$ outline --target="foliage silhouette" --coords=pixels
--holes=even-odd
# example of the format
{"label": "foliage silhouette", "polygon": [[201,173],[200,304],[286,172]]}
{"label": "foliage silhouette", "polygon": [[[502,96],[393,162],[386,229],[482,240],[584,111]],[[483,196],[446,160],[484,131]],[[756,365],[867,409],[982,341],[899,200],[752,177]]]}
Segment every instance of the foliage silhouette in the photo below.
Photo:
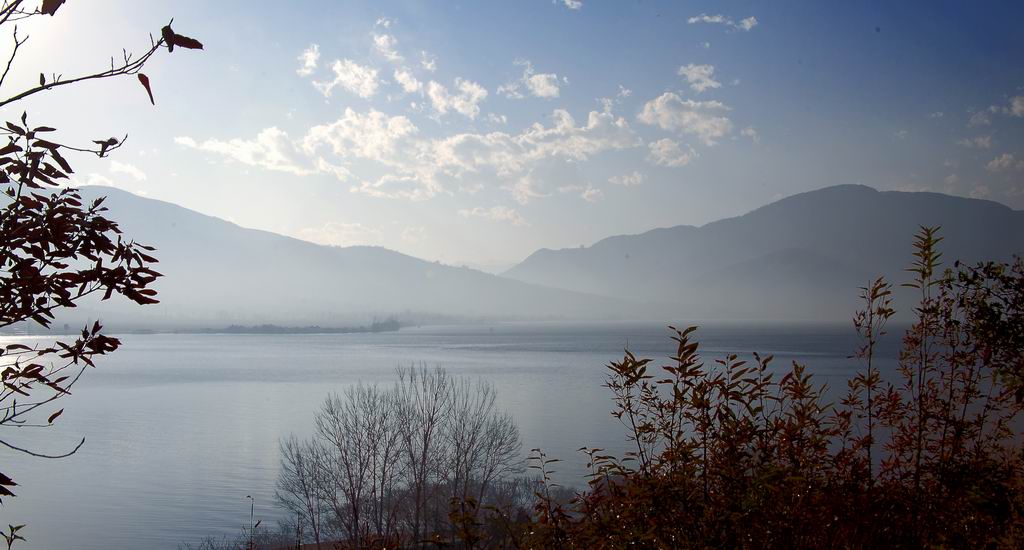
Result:
{"label": "foliage silhouette", "polygon": [[941,270],[938,228],[922,228],[915,239],[911,286],[920,292],[915,321],[903,335],[897,372],[886,375],[876,367],[876,348],[894,311],[889,283],[879,278],[860,289],[864,307],[852,320],[862,342],[854,356],[863,366],[837,404],[826,402],[827,387],[815,383],[803,364],[795,363],[781,373],[771,367],[772,358],[755,354],[752,364],[731,354],[708,365],[700,358],[695,327],[672,329],[677,348],[669,364],[655,370],[650,359],[638,358],[628,351],[610,366],[607,384],[615,405],[612,415],[623,423],[632,449],[620,458],[586,447],[590,468],[588,487],[567,502],[553,497],[549,458],[536,449],[532,460],[541,480],[531,518],[493,538],[481,536],[481,524],[507,525],[509,511],[495,510],[489,518],[451,516],[463,545],[472,548],[603,548],[640,547],[644,548],[1019,547],[1023,542],[1024,478],[1020,437],[1021,315],[1024,293],[1024,266],[1018,257],[1013,264],[986,263]]}
{"label": "foliage silhouette", "polygon": [[[65,156],[67,152],[90,153],[102,157],[124,145],[125,138],[94,139],[95,148],[65,145],[50,137],[56,128],[30,124],[27,112],[16,121],[8,121],[0,130],[6,141],[0,148],[0,190],[4,197],[0,215],[0,329],[27,322],[49,327],[57,310],[71,308],[91,294],[106,300],[116,293],[140,305],[156,303],[156,291],[149,286],[161,275],[150,266],[158,261],[150,254],[154,249],[123,237],[116,222],[106,218],[102,198],[86,204],[76,189],[65,186],[73,170]],[[59,418],[64,409],[53,410],[55,401],[71,393],[72,387],[97,357],[116,351],[121,342],[104,334],[98,321],[84,328],[78,337],[44,346],[13,344],[0,347],[0,427],[47,427]],[[120,64],[111,59],[110,68],[71,78],[40,73],[39,84],[0,99],[1,108],[38,93],[84,81],[136,74],[152,100],[149,79],[139,72],[157,51],[175,44],[186,48],[202,47],[197,41],[173,33],[172,39],[151,40],[150,47],[138,58],[123,50]],[[19,37],[16,22],[44,15],[55,16],[65,0],[45,0],[38,5],[22,0],[8,0],[0,4],[0,27],[12,28],[13,47],[0,80],[1,90],[17,56],[28,37]],[[84,442],[84,438],[69,452],[52,456],[12,444],[7,434],[0,434],[0,446],[40,458],[58,458],[72,455]],[[0,497],[14,497],[15,480],[0,472]],[[9,546],[21,539],[20,526],[11,526],[5,537]]]}

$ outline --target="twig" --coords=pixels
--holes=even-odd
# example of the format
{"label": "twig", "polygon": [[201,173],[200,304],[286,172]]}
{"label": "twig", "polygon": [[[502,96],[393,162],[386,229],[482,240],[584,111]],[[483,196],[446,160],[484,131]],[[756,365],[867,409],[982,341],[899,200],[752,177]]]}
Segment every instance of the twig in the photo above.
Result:
{"label": "twig", "polygon": [[0,444],[1,444],[13,450],[19,451],[28,455],[41,458],[54,459],[64,458],[73,455],[81,448],[85,441],[84,436],[81,441],[76,445],[74,449],[67,453],[60,455],[49,455],[38,453],[12,445],[0,439]]}

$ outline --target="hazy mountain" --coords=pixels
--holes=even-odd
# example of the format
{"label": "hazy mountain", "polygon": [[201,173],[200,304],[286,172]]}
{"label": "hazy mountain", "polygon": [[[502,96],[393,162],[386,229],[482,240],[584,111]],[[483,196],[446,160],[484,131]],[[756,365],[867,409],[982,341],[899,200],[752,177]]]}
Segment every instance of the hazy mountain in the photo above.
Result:
{"label": "hazy mountain", "polygon": [[176,327],[220,326],[267,323],[332,326],[364,323],[373,317],[439,315],[475,318],[601,318],[625,309],[617,300],[528,284],[469,269],[428,262],[380,247],[334,247],[322,246],[276,234],[245,228],[162,201],[144,198],[108,187],[86,187],[81,190],[86,198],[106,195],[110,218],[118,221],[126,236],[155,247],[160,263],[154,267],[166,276],[156,283],[161,304],[139,307],[120,298],[65,311],[57,323],[103,318],[109,326]]}
{"label": "hazy mountain", "polygon": [[643,234],[611,237],[584,248],[538,251],[503,275],[527,282],[633,300],[682,304],[683,316],[696,318],[791,319],[847,319],[856,305],[857,288],[875,276],[884,275],[896,284],[907,280],[904,268],[911,262],[911,239],[920,225],[941,225],[944,239],[940,246],[947,261],[1009,260],[1013,254],[1024,253],[1024,213],[994,202],[929,193],[881,192],[865,186],[843,185],[792,196],[740,216],[697,227],[683,226],[652,230]]}

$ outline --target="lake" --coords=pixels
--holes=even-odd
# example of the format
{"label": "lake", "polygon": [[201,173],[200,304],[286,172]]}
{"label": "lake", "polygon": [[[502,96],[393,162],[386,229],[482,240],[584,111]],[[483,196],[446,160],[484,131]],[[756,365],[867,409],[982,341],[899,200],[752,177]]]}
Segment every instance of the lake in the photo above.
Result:
{"label": "lake", "polygon": [[[625,446],[620,425],[608,415],[612,405],[603,384],[607,362],[621,358],[625,346],[638,355],[663,360],[675,350],[664,323],[588,324],[531,323],[484,326],[409,327],[393,333],[309,335],[214,335],[159,334],[122,336],[123,347],[87,373],[62,404],[66,411],[53,427],[45,429],[8,429],[4,435],[12,443],[48,453],[67,452],[84,436],[87,442],[77,454],[61,460],[42,460],[4,451],[3,471],[15,478],[17,498],[4,500],[2,525],[28,523],[23,533],[30,539],[16,548],[136,549],[171,548],[209,536],[235,535],[249,522],[249,494],[254,497],[256,518],[272,525],[281,514],[274,506],[273,495],[278,469],[278,440],[289,433],[310,434],[313,414],[326,395],[356,383],[391,383],[396,366],[420,363],[443,366],[453,374],[486,378],[497,387],[500,406],[512,413],[521,428],[524,455],[534,446],[563,461],[557,467],[560,482],[582,485],[584,459],[575,450],[583,446],[597,446],[621,453]],[[858,365],[850,356],[857,342],[852,326],[751,325],[721,324],[707,326],[696,332],[705,362],[733,352],[748,358],[752,351],[775,355],[777,369],[794,360],[807,364],[818,382],[841,388]],[[899,336],[894,328],[884,351],[890,368]],[[4,338],[2,342],[31,342],[33,338]]]}

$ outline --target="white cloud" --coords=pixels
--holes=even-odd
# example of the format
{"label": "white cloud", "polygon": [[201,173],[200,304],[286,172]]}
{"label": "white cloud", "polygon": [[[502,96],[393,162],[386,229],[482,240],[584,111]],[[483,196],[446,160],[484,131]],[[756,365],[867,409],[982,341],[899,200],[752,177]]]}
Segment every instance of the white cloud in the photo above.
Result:
{"label": "white cloud", "polygon": [[467,218],[474,217],[497,221],[508,222],[514,225],[519,226],[527,225],[525,221],[518,212],[514,209],[502,206],[495,206],[490,208],[478,207],[470,209],[462,209],[458,211],[459,216]]}
{"label": "white cloud", "polygon": [[633,186],[640,185],[644,180],[644,175],[637,171],[631,172],[633,173],[610,177],[608,181],[614,184],[626,186]]}
{"label": "white cloud", "polygon": [[394,70],[394,78],[401,86],[405,93],[412,93],[419,92],[422,88],[422,83],[408,70],[403,68]]}
{"label": "white cloud", "polygon": [[618,94],[617,92],[616,97],[620,99],[624,99],[629,97],[633,94],[632,90],[627,88],[620,84]]}
{"label": "white cloud", "polygon": [[454,190],[478,189],[482,182],[507,190],[520,202],[545,195],[539,184],[528,177],[534,168],[550,159],[582,161],[604,151],[636,147],[641,144],[626,121],[610,112],[590,111],[585,124],[578,124],[567,111],[555,110],[551,126],[534,123],[521,132],[460,133],[434,138],[425,138],[406,116],[391,116],[373,109],[360,113],[348,107],[337,121],[311,127],[301,139],[291,139],[278,128],[267,128],[252,140],[235,139],[227,141],[211,140],[200,143],[189,137],[177,138],[178,144],[213,153],[249,165],[299,175],[324,174],[352,184],[351,191],[380,197],[422,200]]}
{"label": "white cloud", "polygon": [[604,195],[602,190],[593,187],[588,183],[587,187],[583,191],[580,196],[583,199],[588,202],[596,202],[602,199]]}
{"label": "white cloud", "polygon": [[656,125],[663,129],[695,135],[706,145],[710,146],[716,144],[717,140],[732,132],[732,122],[726,117],[719,114],[730,109],[719,101],[705,101],[683,100],[675,93],[667,92],[656,98],[647,102],[638,117],[641,122],[651,125]]}
{"label": "white cloud", "polygon": [[664,138],[648,144],[649,150],[648,160],[656,164],[669,167],[679,167],[687,165],[691,160],[697,156],[696,152],[689,146],[685,151],[678,142],[668,138]]}
{"label": "white cloud", "polygon": [[1010,107],[1006,109],[1007,113],[1015,117],[1024,117],[1024,96],[1016,96],[1010,99]]}
{"label": "white cloud", "polygon": [[561,158],[580,161],[602,151],[635,147],[639,143],[624,119],[615,117],[611,112],[590,111],[586,125],[578,126],[572,116],[566,111],[558,109],[553,114],[554,124],[550,127],[535,123],[519,134],[515,135],[499,132],[484,134],[458,134],[435,142],[433,150],[438,159],[450,173],[476,172],[483,167],[491,168],[500,176],[526,172],[533,164],[548,158]]}
{"label": "white cloud", "polygon": [[201,142],[186,136],[174,138],[175,143],[187,147],[218,154],[230,160],[251,166],[298,175],[309,175],[317,172],[316,166],[312,164],[303,152],[289,137],[285,132],[275,127],[263,129],[253,140],[233,139],[226,141],[212,139]]}
{"label": "white cloud", "polygon": [[451,95],[445,86],[431,80],[427,86],[427,95],[436,114],[440,116],[446,114],[449,110],[453,110],[471,119],[475,119],[480,111],[478,104],[488,96],[487,90],[482,86],[472,81],[456,78],[455,85],[456,93]]}
{"label": "white cloud", "polygon": [[1011,154],[1005,153],[995,158],[985,165],[986,170],[993,172],[998,172],[1007,171],[1013,169],[1020,170],[1024,169],[1024,161],[1016,161],[1014,156]]}
{"label": "white cloud", "polygon": [[989,149],[992,145],[992,135],[983,135],[981,136],[977,136],[973,138],[966,138],[962,139],[957,142],[960,145],[971,148],[984,149]]}
{"label": "white cloud", "polygon": [[297,233],[298,238],[318,244],[342,247],[379,244],[382,235],[379,230],[364,225],[360,223],[347,223],[330,221],[319,227],[308,227],[300,229]]}
{"label": "white cloud", "polygon": [[979,111],[971,115],[968,122],[968,127],[974,127],[990,125],[991,123],[991,117],[987,111]]}
{"label": "white cloud", "polygon": [[758,24],[756,17],[752,16],[743,19],[739,21],[738,25],[736,26],[739,30],[748,31],[750,30]]}
{"label": "white cloud", "polygon": [[740,132],[740,134],[745,137],[749,137],[754,143],[760,143],[760,138],[758,132],[753,127],[749,127],[743,128]]}
{"label": "white cloud", "polygon": [[373,33],[373,41],[375,50],[386,59],[393,62],[400,62],[405,59],[396,51],[397,40],[393,35],[387,34],[379,34]]}
{"label": "white cloud", "polygon": [[721,14],[712,15],[702,14],[688,18],[688,23],[691,24],[703,23],[724,25],[738,31],[749,31],[758,24],[757,18],[752,16],[743,19],[737,22]]}
{"label": "white cloud", "polygon": [[526,80],[526,84],[532,95],[536,97],[549,99],[558,97],[560,92],[557,75],[551,73],[533,74]]}
{"label": "white cloud", "polygon": [[713,78],[714,66],[706,64],[700,65],[691,63],[680,67],[677,72],[686,79],[690,86],[690,88],[699,93],[703,92],[710,88],[720,88],[722,84]]}
{"label": "white cloud", "polygon": [[426,239],[426,228],[422,226],[408,226],[402,229],[400,237],[402,241],[414,244],[422,241]]}
{"label": "white cloud", "polygon": [[378,71],[369,67],[362,66],[349,59],[335,60],[331,68],[335,74],[334,80],[329,82],[314,82],[314,86],[326,97],[330,97],[334,88],[340,86],[346,90],[364,99],[371,97],[375,94],[379,86]]}
{"label": "white cloud", "polygon": [[521,99],[525,97],[520,90],[520,81],[514,81],[506,84],[500,85],[496,88],[496,93],[510,99]]}
{"label": "white cloud", "polygon": [[128,175],[138,181],[144,181],[147,179],[147,175],[140,169],[133,165],[119,162],[115,160],[111,160],[109,170],[113,173],[123,173]]}
{"label": "white cloud", "polygon": [[487,113],[487,121],[493,124],[499,124],[503,125],[507,124],[508,120],[507,115],[500,115],[493,113]]}
{"label": "white cloud", "polygon": [[524,67],[522,78],[498,87],[497,93],[512,99],[519,99],[525,97],[520,89],[525,88],[532,96],[547,99],[558,98],[560,93],[559,75],[552,73],[536,73],[531,62],[527,60],[515,60],[515,65]]}
{"label": "white cloud", "polygon": [[431,72],[435,72],[437,68],[437,60],[436,56],[429,53],[425,51],[421,51],[421,57],[420,64],[423,69]]}
{"label": "white cloud", "polygon": [[387,29],[392,26],[393,22],[390,18],[384,17],[382,16],[377,19],[375,23],[375,27],[381,27]]}
{"label": "white cloud", "polygon": [[529,203],[531,199],[546,197],[548,194],[541,192],[537,181],[533,177],[532,173],[528,173],[519,178],[511,185],[506,187],[511,193],[514,200],[520,204],[525,205]]}
{"label": "white cloud", "polygon": [[115,185],[113,181],[105,176],[97,173],[91,173],[87,176],[85,181],[78,180],[77,178],[72,178],[71,184],[75,187],[86,186],[101,186],[114,187]]}
{"label": "white cloud", "polygon": [[300,62],[300,66],[296,71],[299,76],[310,76],[315,70],[317,68],[320,55],[318,44],[312,44],[297,57]]}
{"label": "white cloud", "polygon": [[935,111],[937,112],[933,112],[928,115],[929,118],[943,118],[944,116],[944,112],[940,111]]}
{"label": "white cloud", "polygon": [[333,154],[340,157],[372,160],[386,164],[398,151],[402,141],[418,132],[418,128],[405,116],[390,116],[371,108],[364,116],[350,108],[346,108],[341,118],[334,122],[310,128],[302,142],[302,149],[308,155],[313,155],[322,147],[327,146]]}
{"label": "white cloud", "polygon": [[[580,10],[583,5],[583,0],[560,0],[565,6],[571,10]],[[559,0],[553,0],[553,3],[559,3]]]}

